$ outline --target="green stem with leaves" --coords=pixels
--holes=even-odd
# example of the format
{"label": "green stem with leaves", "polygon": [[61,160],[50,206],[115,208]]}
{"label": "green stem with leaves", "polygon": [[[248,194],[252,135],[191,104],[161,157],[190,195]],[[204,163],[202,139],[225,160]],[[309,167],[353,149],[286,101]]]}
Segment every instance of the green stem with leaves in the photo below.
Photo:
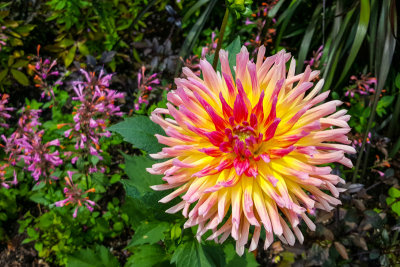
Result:
{"label": "green stem with leaves", "polygon": [[225,31],[229,16],[229,8],[226,8],[225,14],[223,20],[220,30],[218,42],[213,61],[213,66],[214,70],[216,70],[218,62],[219,54],[223,41],[223,39]]}

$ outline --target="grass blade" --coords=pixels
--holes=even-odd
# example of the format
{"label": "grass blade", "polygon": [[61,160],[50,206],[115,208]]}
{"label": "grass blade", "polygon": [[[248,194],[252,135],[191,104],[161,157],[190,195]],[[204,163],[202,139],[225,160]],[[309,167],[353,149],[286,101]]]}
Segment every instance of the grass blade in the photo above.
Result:
{"label": "grass blade", "polygon": [[378,4],[376,0],[372,0],[371,3],[371,12],[370,19],[369,34],[369,38],[368,42],[369,46],[369,71],[374,71],[375,48],[375,47],[377,31],[378,19],[379,11]]}
{"label": "grass blade", "polygon": [[297,65],[296,69],[296,73],[300,73],[302,71],[304,64],[304,62],[308,53],[313,36],[317,26],[317,22],[320,16],[321,8],[322,10],[322,6],[321,4],[316,7],[316,8],[309,24],[305,32],[300,48]]}
{"label": "grass blade", "polygon": [[334,40],[328,53],[328,56],[325,68],[323,70],[323,77],[325,81],[324,90],[325,91],[329,89],[332,82],[335,72],[336,67],[341,55],[341,51],[343,47],[344,43],[342,39],[346,30],[348,30],[347,26],[348,26],[354,13],[355,9],[356,8],[352,8],[347,14],[343,22],[340,26],[340,30],[336,35],[333,30],[331,39]]}
{"label": "grass blade", "polygon": [[357,28],[356,34],[348,57],[344,66],[344,68],[338,81],[336,84],[336,86],[340,84],[342,80],[346,77],[347,73],[352,65],[357,55],[366,35],[369,23],[370,15],[370,4],[369,0],[361,0],[361,5],[359,18],[359,22]]}
{"label": "grass blade", "polygon": [[[189,55],[201,32],[203,28],[205,23],[210,15],[217,1],[218,0],[211,0],[206,8],[203,12],[202,14],[193,26],[189,32],[183,44],[179,54],[180,57],[184,58],[188,55]],[[178,73],[181,67],[181,63],[180,61],[177,65],[176,74]]]}
{"label": "grass blade", "polygon": [[298,6],[300,5],[301,1],[296,0],[292,0],[292,1],[289,6],[280,16],[276,24],[276,26],[277,26],[281,25],[280,28],[278,35],[276,39],[275,47],[278,48],[279,45],[282,38],[283,34],[293,15]]}
{"label": "grass blade", "polygon": [[211,0],[200,0],[196,2],[186,13],[182,20],[183,22],[187,21],[188,18],[202,6],[210,1]]}

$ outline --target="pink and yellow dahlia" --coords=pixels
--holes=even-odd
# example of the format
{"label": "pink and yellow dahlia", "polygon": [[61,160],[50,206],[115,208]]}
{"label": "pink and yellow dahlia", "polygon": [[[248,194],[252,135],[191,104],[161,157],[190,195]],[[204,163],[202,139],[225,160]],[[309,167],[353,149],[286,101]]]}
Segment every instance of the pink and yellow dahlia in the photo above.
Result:
{"label": "pink and yellow dahlia", "polygon": [[[153,174],[162,174],[166,184],[152,186],[153,190],[166,190],[174,188],[173,192],[159,201],[165,203],[179,196],[183,201],[166,211],[173,214],[181,210],[184,216],[189,218],[184,227],[198,226],[197,233],[198,239],[209,230],[213,231],[209,238],[221,243],[231,235],[236,241],[236,252],[241,255],[248,240],[250,226],[254,226],[249,251],[257,248],[262,226],[265,230],[265,250],[273,242],[275,234],[283,242],[294,245],[296,236],[300,243],[304,238],[298,227],[302,219],[312,231],[316,227],[306,213],[313,214],[316,208],[328,211],[342,202],[337,199],[342,189],[335,186],[344,180],[331,173],[331,167],[318,165],[336,162],[351,168],[353,164],[343,153],[356,153],[346,135],[351,130],[346,122],[350,119],[345,110],[335,111],[342,101],[323,102],[330,92],[319,93],[323,85],[322,79],[313,87],[312,80],[320,73],[307,67],[304,73],[295,75],[295,61],[288,52],[282,51],[264,60],[265,47],[261,46],[255,63],[249,60],[249,54],[245,46],[236,57],[236,65],[234,77],[231,72],[226,51],[220,50],[221,73],[216,73],[207,61],[201,60],[202,79],[187,68],[182,68],[186,78],[176,78],[177,89],[169,93],[167,109],[158,108],[151,114],[151,119],[165,130],[166,136],[157,135],[158,141],[167,146],[151,157],[158,159],[169,159],[165,162],[154,164],[148,171]],[[286,72],[286,64],[291,58],[290,67]]]}

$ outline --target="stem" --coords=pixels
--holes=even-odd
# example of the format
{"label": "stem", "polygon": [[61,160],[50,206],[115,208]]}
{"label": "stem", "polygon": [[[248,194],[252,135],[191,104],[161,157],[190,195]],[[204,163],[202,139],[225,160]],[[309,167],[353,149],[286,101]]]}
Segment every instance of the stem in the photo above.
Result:
{"label": "stem", "polygon": [[[354,172],[353,174],[352,183],[355,183],[357,179],[357,175],[360,168],[362,158],[364,150],[366,146],[366,140],[371,129],[375,117],[375,113],[377,106],[380,94],[381,94],[384,84],[381,80],[378,80],[378,83],[371,112],[367,126],[361,147],[357,160]],[[370,153],[366,153],[365,161],[368,161],[368,154]]]}
{"label": "stem", "polygon": [[220,30],[218,42],[213,61],[213,66],[214,70],[216,70],[218,62],[219,54],[219,52],[221,48],[225,31],[229,16],[229,10],[227,7],[225,13],[223,20]]}

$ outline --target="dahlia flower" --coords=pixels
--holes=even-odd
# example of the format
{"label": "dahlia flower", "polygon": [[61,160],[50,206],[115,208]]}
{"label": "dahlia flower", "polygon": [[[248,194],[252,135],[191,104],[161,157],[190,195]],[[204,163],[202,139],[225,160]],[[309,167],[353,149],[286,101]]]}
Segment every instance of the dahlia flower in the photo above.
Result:
{"label": "dahlia flower", "polygon": [[[175,190],[159,201],[165,203],[179,196],[182,201],[165,212],[172,213],[182,210],[183,215],[188,218],[184,227],[197,226],[197,239],[211,229],[212,233],[208,238],[221,243],[231,235],[236,241],[236,252],[241,255],[248,240],[250,230],[254,227],[249,251],[256,249],[260,238],[265,240],[264,249],[268,248],[276,236],[285,243],[293,246],[296,236],[300,243],[305,240],[298,226],[303,220],[310,230],[315,230],[315,226],[307,214],[314,214],[315,209],[329,210],[341,203],[337,196],[344,190],[336,186],[344,181],[339,176],[331,174],[331,167],[318,165],[337,162],[351,168],[353,164],[343,153],[356,153],[346,135],[351,130],[346,122],[350,119],[345,110],[335,111],[342,101],[323,102],[330,92],[319,93],[323,84],[322,79],[313,87],[312,80],[320,73],[307,67],[304,73],[295,75],[295,59],[290,60],[290,68],[286,72],[286,64],[291,58],[290,54],[282,51],[264,60],[265,46],[260,46],[255,64],[249,60],[249,54],[245,46],[236,57],[235,75],[231,73],[227,51],[220,50],[221,73],[216,73],[206,60],[200,61],[203,79],[195,75],[187,68],[182,69],[187,78],[175,79],[177,90],[169,92],[167,109],[158,108],[151,114],[151,119],[165,130],[166,136],[156,135],[159,142],[167,146],[160,152],[151,156],[156,159],[169,159],[164,162],[155,164],[147,170],[152,174],[162,174],[166,184],[151,186],[155,190]],[[260,237],[262,228],[266,229],[265,236]]]}

